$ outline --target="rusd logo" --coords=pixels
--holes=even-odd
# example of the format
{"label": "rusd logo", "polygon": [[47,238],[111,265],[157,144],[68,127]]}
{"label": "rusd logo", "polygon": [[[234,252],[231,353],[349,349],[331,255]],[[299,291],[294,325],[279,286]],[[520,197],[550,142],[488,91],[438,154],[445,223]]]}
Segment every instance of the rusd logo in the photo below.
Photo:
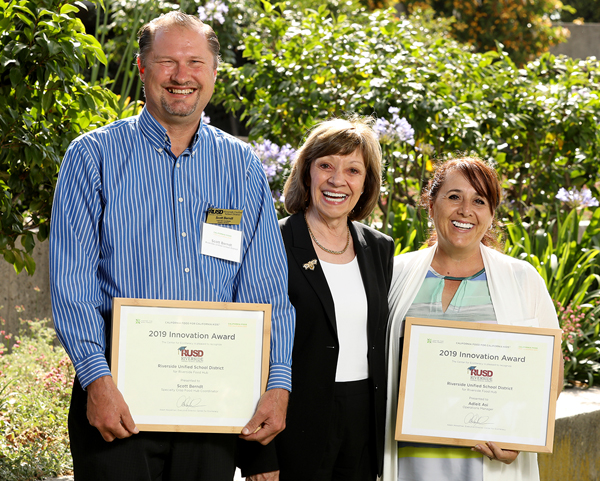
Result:
{"label": "rusd logo", "polygon": [[476,369],[476,366],[471,366],[467,368],[470,372],[471,377],[487,377],[491,378],[493,375],[493,371],[491,370],[486,370]]}
{"label": "rusd logo", "polygon": [[205,353],[201,350],[197,350],[187,349],[187,346],[182,346],[177,349],[181,352],[180,353],[181,357],[202,357]]}

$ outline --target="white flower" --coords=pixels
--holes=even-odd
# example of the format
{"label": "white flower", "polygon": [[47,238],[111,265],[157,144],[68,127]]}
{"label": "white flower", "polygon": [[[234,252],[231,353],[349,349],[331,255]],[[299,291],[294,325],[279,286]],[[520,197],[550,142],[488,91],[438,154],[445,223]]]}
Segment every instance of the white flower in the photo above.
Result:
{"label": "white flower", "polygon": [[219,0],[209,0],[205,5],[198,8],[198,17],[204,22],[216,22],[222,25],[225,21],[225,14],[227,14],[230,8],[224,3]]}
{"label": "white flower", "polygon": [[592,197],[590,189],[584,186],[581,191],[574,187],[567,191],[564,187],[561,187],[556,196],[557,199],[562,201],[573,207],[595,207],[600,205],[596,198]]}

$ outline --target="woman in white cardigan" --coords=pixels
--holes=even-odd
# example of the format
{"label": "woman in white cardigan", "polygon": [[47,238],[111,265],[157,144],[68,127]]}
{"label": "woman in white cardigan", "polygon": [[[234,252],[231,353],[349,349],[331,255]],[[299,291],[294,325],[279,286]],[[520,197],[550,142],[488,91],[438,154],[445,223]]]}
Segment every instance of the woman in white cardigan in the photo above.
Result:
{"label": "woman in white cardigan", "polygon": [[497,230],[494,215],[501,199],[501,187],[494,169],[478,158],[463,157],[446,161],[438,167],[422,197],[422,204],[428,208],[434,229],[426,249],[396,257],[392,285],[389,292],[390,320],[388,335],[388,391],[386,439],[383,481],[496,481],[540,481],[536,454],[501,449],[491,442],[470,448],[398,442],[394,440],[399,376],[399,363],[404,320],[408,316],[554,328],[559,326],[554,306],[543,280],[531,265],[498,252]]}

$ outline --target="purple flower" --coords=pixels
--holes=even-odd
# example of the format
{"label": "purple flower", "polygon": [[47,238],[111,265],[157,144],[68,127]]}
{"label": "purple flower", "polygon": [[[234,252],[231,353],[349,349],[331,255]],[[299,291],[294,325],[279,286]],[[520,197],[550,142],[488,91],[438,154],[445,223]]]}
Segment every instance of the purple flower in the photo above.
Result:
{"label": "purple flower", "polygon": [[263,164],[263,168],[270,184],[284,181],[282,180],[281,175],[286,167],[292,164],[295,157],[296,151],[287,143],[281,147],[267,139],[260,142],[253,142],[250,144],[256,154]]}
{"label": "purple flower", "polygon": [[563,186],[559,190],[556,196],[557,199],[562,201],[575,208],[580,207],[584,208],[587,207],[595,207],[600,205],[596,198],[592,197],[590,189],[584,186],[580,192],[574,187],[567,191]]}
{"label": "purple flower", "polygon": [[388,112],[392,114],[392,118],[391,122],[385,119],[377,119],[373,127],[381,142],[387,143],[400,142],[404,142],[414,146],[414,130],[404,117],[400,118],[398,114],[400,109],[396,107],[389,107]]}
{"label": "purple flower", "polygon": [[225,14],[227,14],[230,8],[224,3],[219,0],[209,0],[205,5],[198,8],[198,17],[204,22],[216,22],[222,24],[225,22]]}

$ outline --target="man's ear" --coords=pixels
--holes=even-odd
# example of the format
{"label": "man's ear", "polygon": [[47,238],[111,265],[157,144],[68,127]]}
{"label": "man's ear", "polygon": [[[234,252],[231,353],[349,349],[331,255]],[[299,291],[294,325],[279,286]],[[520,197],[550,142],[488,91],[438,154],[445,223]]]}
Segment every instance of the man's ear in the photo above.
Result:
{"label": "man's ear", "polygon": [[139,55],[136,60],[140,76],[140,77],[143,83],[144,82],[144,78],[145,68],[142,66],[141,61]]}

